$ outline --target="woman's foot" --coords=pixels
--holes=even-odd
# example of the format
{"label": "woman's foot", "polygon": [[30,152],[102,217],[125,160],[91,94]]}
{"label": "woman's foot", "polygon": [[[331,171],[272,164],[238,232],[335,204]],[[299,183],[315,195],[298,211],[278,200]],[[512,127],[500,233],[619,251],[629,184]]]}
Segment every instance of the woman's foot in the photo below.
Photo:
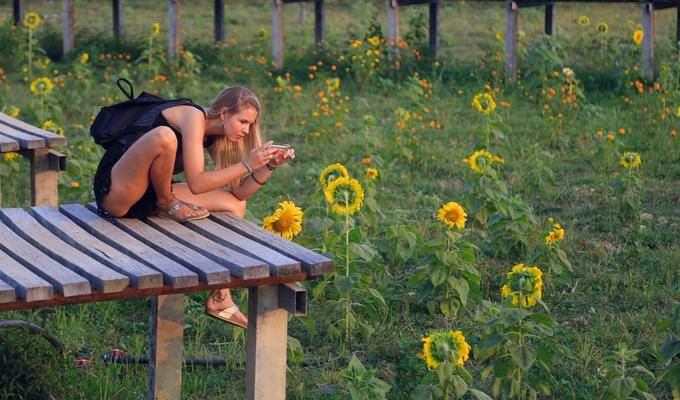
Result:
{"label": "woman's foot", "polygon": [[208,210],[203,207],[192,204],[178,199],[173,193],[170,198],[164,201],[158,201],[157,206],[159,210],[159,216],[172,219],[178,222],[183,222],[193,220],[197,220],[205,218],[209,216]]}
{"label": "woman's foot", "polygon": [[209,295],[205,305],[206,312],[211,316],[231,324],[245,328],[247,327],[248,321],[235,304],[232,299],[228,289],[220,289],[214,291]]}

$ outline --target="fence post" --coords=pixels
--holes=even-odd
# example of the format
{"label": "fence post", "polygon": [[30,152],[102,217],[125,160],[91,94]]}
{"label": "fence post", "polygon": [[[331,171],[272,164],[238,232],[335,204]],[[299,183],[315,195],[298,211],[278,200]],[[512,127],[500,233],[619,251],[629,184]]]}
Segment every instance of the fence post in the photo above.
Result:
{"label": "fence post", "polygon": [[169,0],[168,15],[169,20],[168,31],[168,59],[175,61],[179,55],[180,47],[179,22],[179,7],[180,5],[179,0]]}
{"label": "fence post", "polygon": [[123,24],[123,4],[124,0],[112,0],[113,16],[113,31],[114,39],[119,40],[122,38],[124,29]]}
{"label": "fence post", "polygon": [[284,56],[284,50],[283,48],[284,44],[283,15],[283,0],[272,0],[272,52],[276,67],[280,69],[283,68]]}
{"label": "fence post", "polygon": [[325,19],[325,6],[323,0],[315,0],[315,40],[316,44],[320,44],[324,42]]}
{"label": "fence post", "polygon": [[505,40],[505,65],[506,83],[515,83],[517,77],[517,34],[518,12],[518,6],[516,2],[511,0],[506,0],[506,17]]}
{"label": "fence post", "polygon": [[544,31],[545,29],[545,34],[550,35],[555,35],[555,16],[556,18],[555,7],[557,5],[553,4],[547,4],[545,7],[545,24]]}
{"label": "fence post", "polygon": [[224,29],[224,4],[223,0],[214,0],[214,30],[215,28],[214,34],[214,38],[215,42],[223,42],[225,38]]}
{"label": "fence post", "polygon": [[63,28],[63,54],[65,55],[72,51],[74,46],[74,15],[73,0],[63,0],[62,22]]}
{"label": "fence post", "polygon": [[399,6],[397,0],[387,0],[388,26],[388,44],[390,51],[390,58],[395,59],[399,57],[399,44],[400,40],[399,31]]}
{"label": "fence post", "polygon": [[433,50],[434,58],[438,59],[440,55],[441,40],[440,35],[440,11],[441,9],[439,0],[434,0],[429,3],[429,44],[431,49]]}
{"label": "fence post", "polygon": [[25,11],[24,4],[24,0],[13,0],[13,18],[14,22],[17,27],[21,26],[21,25],[23,21]]}
{"label": "fence post", "polygon": [[654,8],[653,3],[643,3],[642,8],[643,41],[642,44],[642,62],[644,75],[649,82],[654,81],[654,43],[653,39],[654,25]]}

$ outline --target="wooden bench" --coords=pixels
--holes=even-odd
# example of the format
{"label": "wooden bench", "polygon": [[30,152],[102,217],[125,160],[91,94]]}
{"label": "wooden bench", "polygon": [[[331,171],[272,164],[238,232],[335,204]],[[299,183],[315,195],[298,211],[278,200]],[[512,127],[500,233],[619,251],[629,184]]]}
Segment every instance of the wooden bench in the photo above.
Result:
{"label": "wooden bench", "polygon": [[222,288],[249,287],[246,375],[246,399],[284,399],[285,393],[287,327],[288,313],[306,314],[306,291],[296,283],[334,270],[330,259],[266,231],[258,226],[228,213],[213,213],[209,219],[182,224],[158,217],[139,219],[111,219],[100,216],[95,205],[66,204],[57,209],[49,206],[32,207],[28,211],[18,208],[0,209],[0,311],[16,310],[138,297],[152,297],[152,306],[148,399],[180,399],[184,313],[184,293]]}
{"label": "wooden bench", "polygon": [[208,219],[181,224],[164,218],[128,219],[105,218],[98,213],[94,203],[57,205],[57,171],[65,169],[65,158],[50,147],[65,145],[67,140],[0,113],[0,152],[17,152],[31,159],[31,201],[35,206],[26,211],[20,208],[0,208],[0,312],[71,304],[145,297],[151,297],[151,312],[148,399],[180,399],[184,318],[184,293],[225,288],[249,288],[246,369],[246,399],[285,399],[287,327],[288,312],[299,315],[307,312],[307,293],[297,282],[311,279],[334,270],[332,260],[273,234],[252,223],[228,213],[213,213]]}
{"label": "wooden bench", "polygon": [[[0,112],[0,154],[14,152],[18,153],[29,159],[31,173],[31,205],[46,205],[57,206],[58,202],[57,181],[57,172],[66,170],[66,156],[58,152],[52,148],[65,146],[67,142],[66,138],[31,125]],[[2,200],[2,194],[0,190],[0,204]]]}

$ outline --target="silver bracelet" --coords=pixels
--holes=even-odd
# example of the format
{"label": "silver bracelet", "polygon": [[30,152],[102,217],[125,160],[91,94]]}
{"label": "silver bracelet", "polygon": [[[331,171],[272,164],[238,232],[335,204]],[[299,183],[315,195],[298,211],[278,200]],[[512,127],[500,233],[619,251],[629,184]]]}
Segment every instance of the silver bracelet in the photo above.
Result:
{"label": "silver bracelet", "polygon": [[253,174],[253,170],[252,169],[248,164],[246,161],[247,160],[242,160],[243,165],[244,165],[247,170],[249,175],[251,175]]}

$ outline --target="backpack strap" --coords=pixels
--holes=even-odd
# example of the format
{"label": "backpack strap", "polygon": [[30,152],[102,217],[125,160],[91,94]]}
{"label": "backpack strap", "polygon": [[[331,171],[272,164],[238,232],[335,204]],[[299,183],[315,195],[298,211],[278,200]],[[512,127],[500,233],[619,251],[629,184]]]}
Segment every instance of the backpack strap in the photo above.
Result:
{"label": "backpack strap", "polygon": [[[133,87],[130,81],[125,78],[120,78],[118,79],[117,79],[116,83],[118,87],[129,100],[132,100],[134,97],[134,92]],[[128,85],[129,91],[125,90],[121,83],[124,83]]]}

